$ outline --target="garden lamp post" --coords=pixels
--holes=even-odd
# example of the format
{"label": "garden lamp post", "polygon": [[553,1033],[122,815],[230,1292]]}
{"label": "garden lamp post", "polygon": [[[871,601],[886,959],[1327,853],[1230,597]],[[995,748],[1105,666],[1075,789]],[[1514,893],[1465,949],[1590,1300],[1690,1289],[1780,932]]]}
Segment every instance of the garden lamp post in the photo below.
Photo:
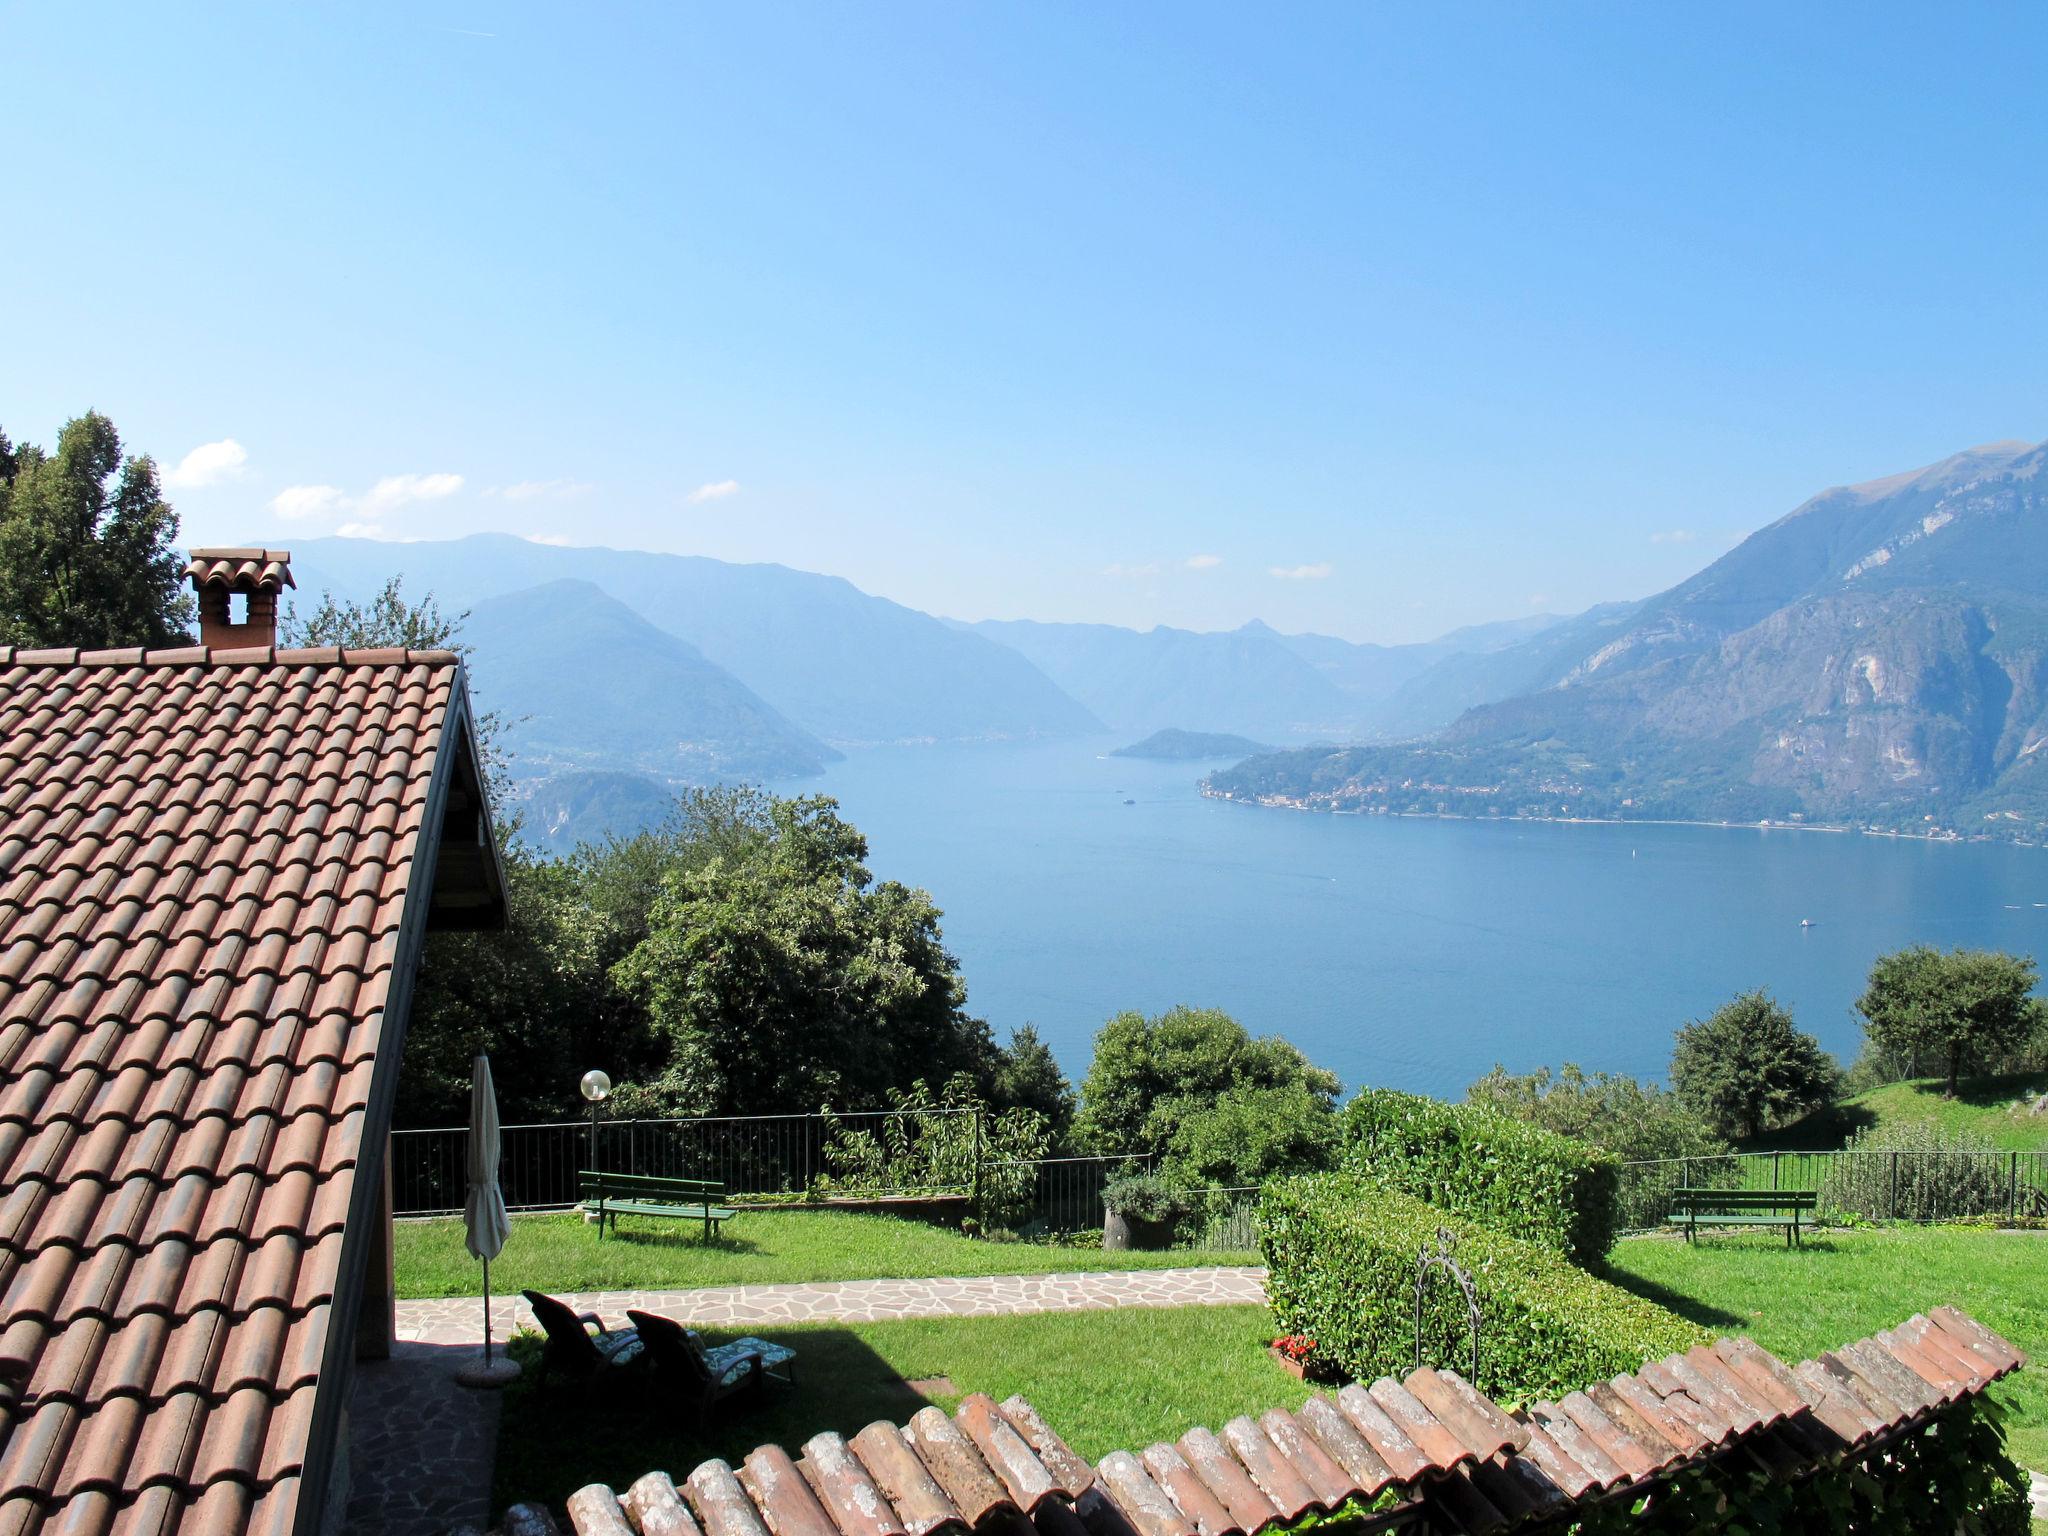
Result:
{"label": "garden lamp post", "polygon": [[603,1070],[593,1069],[584,1074],[580,1083],[581,1094],[589,1104],[591,1121],[589,1169],[593,1172],[599,1171],[598,1156],[598,1125],[602,1105],[612,1090],[611,1080]]}

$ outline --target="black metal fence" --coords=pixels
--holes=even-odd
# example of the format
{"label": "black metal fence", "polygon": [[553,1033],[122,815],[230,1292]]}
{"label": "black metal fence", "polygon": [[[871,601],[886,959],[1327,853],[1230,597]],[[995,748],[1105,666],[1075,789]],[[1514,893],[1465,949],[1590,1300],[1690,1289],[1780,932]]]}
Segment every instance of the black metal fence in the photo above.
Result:
{"label": "black metal fence", "polygon": [[2048,1151],[1965,1151],[1922,1147],[1804,1152],[1764,1152],[1625,1163],[1619,1192],[1622,1230],[1648,1231],[1670,1220],[1673,1190],[1686,1187],[1760,1191],[1817,1190],[1820,1215],[1874,1220],[1944,1221],[1976,1217],[2048,1217]]}
{"label": "black metal fence", "polygon": [[1261,1186],[1219,1186],[1190,1191],[1193,1213],[1178,1226],[1176,1247],[1209,1252],[1245,1252],[1258,1250],[1259,1244],[1255,1218],[1261,1192]]}
{"label": "black metal fence", "polygon": [[[970,1194],[979,1141],[973,1109],[608,1121],[506,1125],[501,1132],[500,1186],[511,1210],[566,1208],[579,1201],[577,1174],[588,1169],[718,1181],[733,1195],[802,1195],[823,1182],[858,1175],[874,1184],[873,1193],[955,1191]],[[394,1131],[391,1138],[395,1211],[400,1214],[441,1214],[460,1211],[465,1197],[466,1126]]]}
{"label": "black metal fence", "polygon": [[[972,1109],[613,1121],[506,1125],[501,1132],[500,1184],[509,1209],[567,1209],[579,1201],[578,1173],[587,1168],[718,1181],[734,1197],[819,1195],[842,1198],[945,1193],[981,1198],[988,1221],[1043,1236],[1100,1232],[1104,1225],[1104,1192],[1116,1179],[1153,1169],[1149,1154],[1018,1160],[984,1159]],[[395,1211],[402,1215],[452,1214],[463,1208],[467,1128],[441,1127],[393,1132],[391,1141]],[[1198,1250],[1243,1250],[1257,1246],[1251,1220],[1257,1188],[1189,1190],[1190,1215],[1180,1226],[1180,1244]]]}
{"label": "black metal fence", "polygon": [[1100,1231],[1104,1224],[1103,1190],[1120,1178],[1150,1170],[1152,1160],[1146,1153],[1115,1156],[1090,1156],[1018,1161],[993,1161],[986,1166],[994,1182],[1023,1186],[1028,1180],[1028,1190],[1019,1188],[1020,1229],[1055,1234]]}

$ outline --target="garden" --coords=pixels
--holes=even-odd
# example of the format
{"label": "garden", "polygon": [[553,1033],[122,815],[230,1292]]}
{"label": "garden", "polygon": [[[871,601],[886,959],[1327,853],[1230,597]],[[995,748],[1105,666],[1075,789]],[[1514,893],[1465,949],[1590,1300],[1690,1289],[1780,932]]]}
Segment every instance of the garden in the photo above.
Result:
{"label": "garden", "polygon": [[[801,1357],[799,1385],[700,1426],[637,1393],[606,1393],[565,1415],[562,1388],[525,1379],[506,1394],[496,1500],[560,1500],[589,1480],[623,1486],[651,1467],[682,1473],[707,1456],[736,1457],[764,1440],[795,1444],[825,1428],[849,1433],[880,1417],[900,1422],[928,1402],[950,1411],[967,1392],[1025,1395],[1090,1459],[1276,1405],[1297,1406],[1309,1390],[1264,1348],[1278,1332],[1309,1340],[1308,1372],[1330,1380],[1403,1373],[1414,1357],[1416,1254],[1441,1242],[1471,1281],[1482,1318],[1477,1361],[1463,1294],[1446,1282],[1430,1289],[1422,1323],[1424,1358],[1455,1367],[1503,1403],[1555,1397],[1719,1337],[1745,1333],[1789,1363],[1871,1334],[1944,1302],[1959,1306],[2033,1356],[2048,1348],[2048,1234],[1982,1227],[1895,1225],[1827,1229],[1790,1248],[1773,1234],[1719,1233],[1691,1245],[1669,1235],[1619,1236],[1619,1165],[1601,1150],[1479,1107],[1369,1090],[1345,1106],[1340,1169],[1270,1181],[1258,1209],[1260,1252],[1226,1257],[1268,1263],[1270,1307],[1176,1307],[760,1328]],[[563,1290],[1095,1270],[1188,1262],[1186,1252],[1140,1253],[977,1238],[887,1216],[837,1211],[749,1211],[718,1242],[632,1231],[602,1242],[574,1215],[521,1218],[526,1269],[505,1271],[510,1283]],[[409,1223],[401,1230],[401,1283],[414,1294],[458,1294],[468,1273],[450,1223]],[[2048,1462],[2048,1393],[2030,1368],[1991,1395],[2021,1462]],[[735,1335],[707,1328],[713,1345]]]}

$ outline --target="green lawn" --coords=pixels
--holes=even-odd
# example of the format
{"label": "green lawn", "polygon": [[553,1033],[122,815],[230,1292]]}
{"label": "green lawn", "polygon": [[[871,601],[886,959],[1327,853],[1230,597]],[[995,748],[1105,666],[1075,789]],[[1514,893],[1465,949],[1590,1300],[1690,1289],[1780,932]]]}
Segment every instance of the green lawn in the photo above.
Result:
{"label": "green lawn", "polygon": [[1945,1080],[1931,1079],[1890,1084],[1844,1101],[1744,1145],[1751,1150],[1829,1150],[1840,1146],[1859,1128],[1930,1124],[1946,1132],[1966,1131],[1986,1139],[2002,1151],[2048,1150],[2048,1116],[2027,1113],[2032,1102],[2048,1090],[2048,1072],[1964,1079],[1956,1099],[1945,1098]]}
{"label": "green lawn", "polygon": [[[795,1452],[808,1437],[825,1429],[850,1434],[878,1418],[901,1423],[928,1401],[950,1411],[963,1393],[1024,1394],[1079,1453],[1093,1460],[1116,1448],[1136,1449],[1199,1424],[1214,1427],[1239,1414],[1301,1404],[1307,1391],[1263,1351],[1273,1332],[1269,1314],[1259,1306],[1146,1309],[753,1329],[798,1349],[797,1386],[696,1436],[644,1386],[578,1397],[565,1390],[539,1392],[526,1377],[507,1390],[501,1421],[493,1509],[533,1497],[557,1507],[576,1488],[597,1480],[620,1491],[647,1470],[662,1469],[679,1479],[708,1455],[736,1461],[758,1444],[773,1441]],[[914,1391],[907,1381],[947,1377],[956,1390]],[[707,1342],[723,1342],[735,1332],[706,1330]]]}
{"label": "green lawn", "polygon": [[[696,1225],[671,1220],[624,1218],[620,1233],[602,1238],[575,1213],[514,1216],[511,1237],[492,1269],[493,1290],[504,1295],[526,1288],[555,1292],[674,1288],[856,1279],[991,1275],[1259,1262],[1254,1254],[1209,1252],[1109,1253],[1093,1248],[978,1241],[929,1224],[847,1211],[746,1211],[723,1225],[721,1235],[707,1244]],[[397,1223],[394,1257],[400,1297],[466,1296],[480,1293],[480,1267],[464,1250],[460,1220],[450,1218]]]}
{"label": "green lawn", "polygon": [[1613,1250],[1611,1278],[1720,1332],[1746,1332],[1789,1363],[1867,1336],[1941,1303],[1954,1304],[2018,1346],[2033,1363],[1998,1390],[2011,1413],[2008,1423],[2014,1457],[2030,1469],[2048,1469],[2048,1234],[1948,1228],[1901,1228],[1825,1233],[1790,1251],[1772,1234],[1718,1234],[1691,1245],[1669,1237],[1625,1239]]}

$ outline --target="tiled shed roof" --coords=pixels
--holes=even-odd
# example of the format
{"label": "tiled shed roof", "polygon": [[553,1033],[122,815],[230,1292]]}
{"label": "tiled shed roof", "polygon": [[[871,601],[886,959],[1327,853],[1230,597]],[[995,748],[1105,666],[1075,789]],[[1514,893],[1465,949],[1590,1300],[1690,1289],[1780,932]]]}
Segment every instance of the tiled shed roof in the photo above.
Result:
{"label": "tiled shed roof", "polygon": [[469,728],[462,669],[453,653],[397,651],[0,651],[0,1534],[285,1531],[293,1526],[316,1430],[317,1381],[351,1346],[344,1230],[376,1192],[355,1177],[365,1131],[387,1126],[395,1064],[385,1026],[402,1008],[434,884],[460,863],[437,854]]}
{"label": "tiled shed roof", "polygon": [[576,1536],[932,1536],[946,1526],[992,1536],[1126,1536],[1251,1536],[1392,1488],[1400,1498],[1388,1521],[1426,1502],[1433,1524],[1487,1536],[1653,1480],[1686,1462],[1724,1451],[1791,1473],[1917,1426],[1938,1409],[1978,1392],[2023,1362],[2010,1344],[1949,1307],[1791,1369],[1747,1339],[1724,1340],[1510,1415],[1449,1370],[1425,1369],[1311,1398],[1298,1412],[1275,1409],[1133,1453],[1113,1452],[1090,1469],[1021,1398],[966,1397],[953,1419],[928,1406],[901,1429],[877,1422],[849,1440],[821,1433],[794,1459],[774,1445],[752,1452],[738,1469],[707,1460],[677,1486],[665,1472],[649,1472],[621,1497],[599,1484],[578,1491],[567,1506]]}

